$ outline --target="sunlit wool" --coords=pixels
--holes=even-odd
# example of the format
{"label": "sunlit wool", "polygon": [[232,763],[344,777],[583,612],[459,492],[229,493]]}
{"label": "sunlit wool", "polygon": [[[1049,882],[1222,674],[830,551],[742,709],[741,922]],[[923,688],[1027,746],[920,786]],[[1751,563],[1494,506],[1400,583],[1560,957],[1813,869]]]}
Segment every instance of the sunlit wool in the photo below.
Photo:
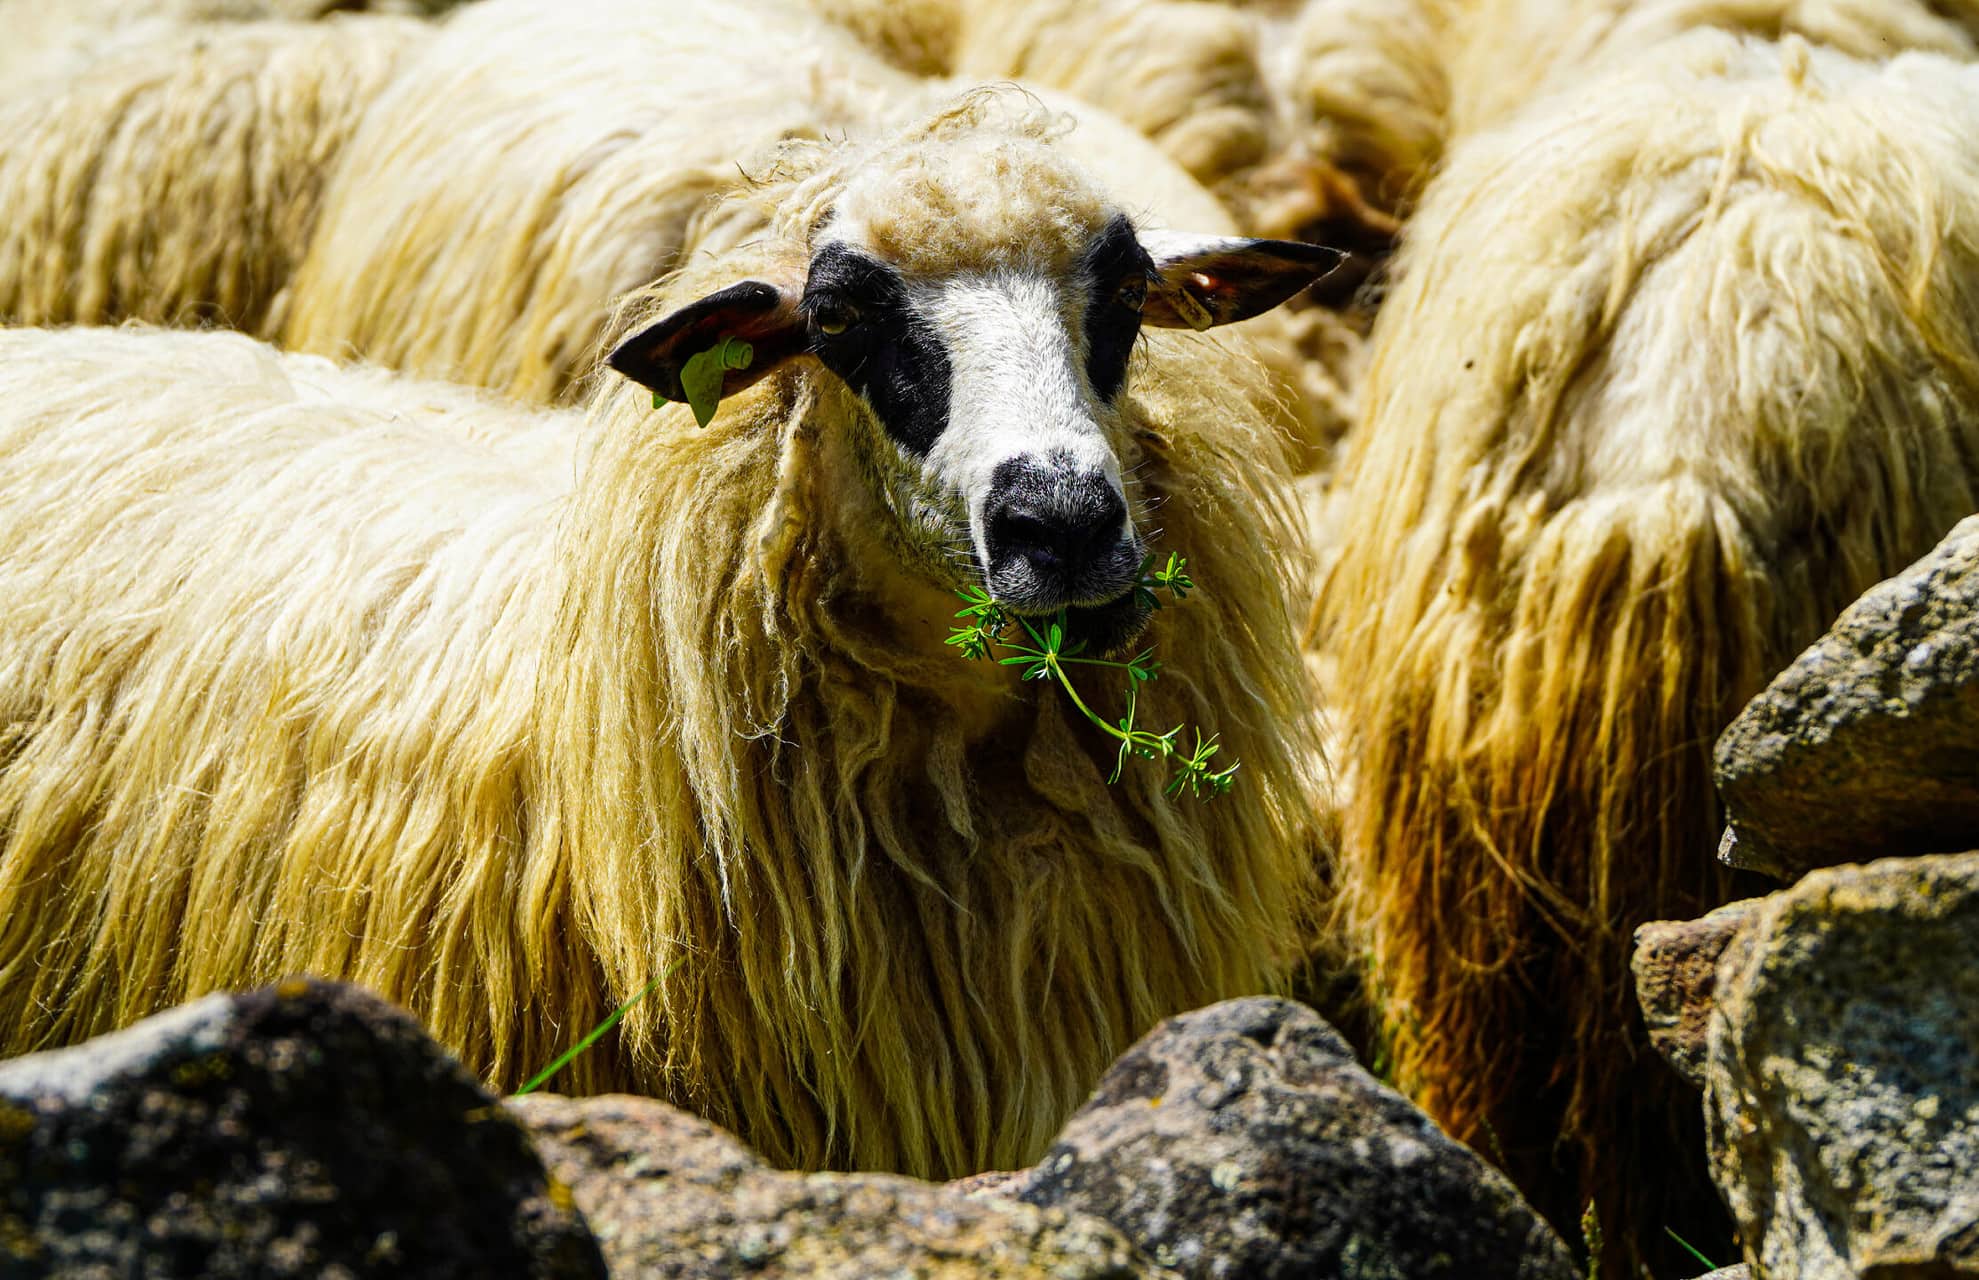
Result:
{"label": "sunlit wool", "polygon": [[[1149,634],[1167,668],[1141,701],[1141,723],[1208,725],[1244,765],[1235,791],[1209,804],[1164,798],[1165,770],[1137,761],[1110,787],[1113,750],[1052,691],[943,646],[952,597],[893,550],[907,536],[870,479],[892,447],[841,383],[801,360],[730,399],[707,430],[616,377],[599,385],[581,431],[563,414],[445,407],[466,393],[276,354],[233,335],[82,331],[0,336],[0,895],[0,1052],[74,1041],[203,991],[305,970],[360,980],[410,1007],[476,1071],[509,1088],[653,978],[659,985],[558,1087],[663,1095],[732,1127],[780,1163],[885,1167],[938,1176],[1030,1161],[1111,1059],[1160,1016],[1272,985],[1296,951],[1313,850],[1316,774],[1300,660],[1281,596],[1281,550],[1298,543],[1273,435],[1232,385],[1227,353],[1191,333],[1148,333],[1122,396],[1118,451],[1139,525],[1188,555],[1201,593],[1156,615]],[[655,311],[749,275],[763,256],[801,253],[821,211],[855,174],[884,174],[901,217],[872,236],[943,263],[1060,260],[1102,205],[1050,148],[1027,136],[990,140],[978,100],[883,146],[795,149],[767,188],[775,234],[758,246],[698,261],[659,290]]]}
{"label": "sunlit wool", "polygon": [[1592,1188],[1606,1229],[1658,1235],[1667,1222],[1644,1208],[1688,1175],[1657,1177],[1672,1127],[1694,1128],[1696,1107],[1641,1041],[1627,988],[1629,934],[1643,920],[1696,915],[1726,892],[1708,764],[1712,738],[1739,706],[1864,587],[1906,563],[1979,502],[1979,101],[1979,70],[1926,54],[1864,64],[1790,40],[1777,46],[1704,31],[1462,145],[1428,189],[1382,313],[1338,523],[1353,533],[1319,603],[1318,642],[1336,664],[1350,765],[1342,885],[1366,949],[1395,1070],[1438,1119],[1484,1150],[1503,1151],[1557,1219],[1573,1220]]}
{"label": "sunlit wool", "polygon": [[116,48],[174,38],[177,29],[196,24],[274,20],[305,21],[356,10],[405,14],[437,13],[458,0],[56,0],[0,0],[0,30],[7,34],[0,46],[0,85],[9,93],[37,78],[69,76],[88,67],[92,60]]}
{"label": "sunlit wool", "polygon": [[1701,27],[1777,39],[1793,34],[1860,58],[1885,58],[1911,50],[1969,59],[1979,53],[1979,10],[1968,3],[1932,4],[1919,0],[1305,0],[1274,16],[1266,7],[1260,55],[1264,71],[1282,101],[1285,137],[1353,182],[1362,196],[1380,209],[1404,215],[1445,150],[1454,140],[1495,125],[1533,99],[1625,66],[1656,45]]}
{"label": "sunlit wool", "polygon": [[598,0],[577,7],[543,0],[486,0],[460,10],[377,104],[328,189],[320,231],[300,272],[282,329],[283,346],[340,356],[351,353],[397,368],[482,385],[537,402],[562,398],[592,365],[614,300],[673,269],[689,245],[719,251],[761,231],[755,205],[708,212],[709,201],[744,184],[762,146],[787,138],[837,137],[872,123],[883,102],[920,85],[830,24],[776,0],[679,0],[660,23],[640,0]]}
{"label": "sunlit wool", "polygon": [[415,19],[358,16],[322,21],[170,27],[167,34],[120,46],[72,75],[45,80],[0,103],[0,319],[17,324],[100,323],[126,319],[261,328],[275,297],[300,262],[314,227],[325,176],[368,104],[429,30]]}
{"label": "sunlit wool", "polygon": [[1339,168],[1331,151],[1312,145],[1321,139],[1289,111],[1274,68],[1285,22],[1242,5],[1168,0],[958,0],[955,68],[961,74],[982,78],[1013,77],[1072,93],[1132,123],[1231,207],[1247,234],[1302,237],[1360,249],[1384,244],[1394,228],[1386,215],[1367,206],[1355,181]]}
{"label": "sunlit wool", "polygon": [[1968,60],[1979,54],[1979,6],[1964,0],[1608,0],[1458,0],[1463,35],[1452,45],[1448,126],[1454,138],[1497,124],[1533,98],[1627,65],[1658,44],[1693,30],[1709,28],[1777,40],[1793,34],[1858,58],[1881,59],[1908,51],[1932,52]]}
{"label": "sunlit wool", "polygon": [[954,69],[965,0],[797,0],[806,9],[847,30],[891,65],[918,75],[934,77],[946,75]]}
{"label": "sunlit wool", "polygon": [[1285,103],[1289,128],[1309,154],[1321,157],[1354,180],[1362,194],[1378,207],[1393,212],[1406,209],[1440,156],[1445,136],[1449,89],[1448,66],[1459,0],[1305,0],[1266,44],[1265,57]]}

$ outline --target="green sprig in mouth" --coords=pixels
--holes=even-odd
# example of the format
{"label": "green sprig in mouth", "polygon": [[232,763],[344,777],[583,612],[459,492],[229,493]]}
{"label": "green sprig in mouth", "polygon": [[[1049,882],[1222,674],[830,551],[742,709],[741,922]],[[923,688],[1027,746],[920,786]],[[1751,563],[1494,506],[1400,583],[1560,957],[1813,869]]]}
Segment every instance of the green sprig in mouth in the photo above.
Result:
{"label": "green sprig in mouth", "polygon": [[[1087,641],[1070,638],[1069,611],[1062,609],[1047,620],[1013,615],[981,586],[972,584],[955,592],[966,606],[954,615],[960,621],[946,641],[967,660],[988,660],[1019,669],[1022,679],[1055,681],[1078,712],[1118,742],[1116,764],[1108,783],[1118,783],[1130,756],[1171,761],[1177,769],[1163,793],[1175,798],[1186,788],[1192,796],[1206,801],[1231,790],[1240,761],[1218,771],[1210,766],[1221,747],[1214,733],[1205,738],[1199,728],[1192,730],[1193,748],[1183,748],[1184,724],[1159,733],[1135,725],[1139,688],[1158,679],[1162,669],[1151,646],[1123,660],[1087,656]],[[1155,568],[1152,555],[1143,561],[1130,597],[1136,613],[1162,608],[1164,593],[1178,603],[1196,586],[1186,573],[1186,559],[1171,552],[1164,567]],[[1080,695],[1068,672],[1071,666],[1106,668],[1126,673],[1125,714],[1112,722],[1095,712]],[[1012,639],[1013,626],[1021,635]]]}

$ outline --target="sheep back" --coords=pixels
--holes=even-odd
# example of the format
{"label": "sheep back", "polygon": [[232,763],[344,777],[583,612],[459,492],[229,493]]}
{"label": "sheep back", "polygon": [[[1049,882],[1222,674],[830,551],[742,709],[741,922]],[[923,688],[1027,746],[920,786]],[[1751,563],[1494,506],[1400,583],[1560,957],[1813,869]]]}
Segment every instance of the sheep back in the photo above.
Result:
{"label": "sheep back", "polygon": [[178,26],[102,53],[80,71],[40,81],[0,103],[0,316],[14,324],[105,323],[128,319],[165,323],[219,323],[258,332],[304,253],[314,229],[325,178],[369,103],[429,32],[418,20],[358,15],[330,20]]}

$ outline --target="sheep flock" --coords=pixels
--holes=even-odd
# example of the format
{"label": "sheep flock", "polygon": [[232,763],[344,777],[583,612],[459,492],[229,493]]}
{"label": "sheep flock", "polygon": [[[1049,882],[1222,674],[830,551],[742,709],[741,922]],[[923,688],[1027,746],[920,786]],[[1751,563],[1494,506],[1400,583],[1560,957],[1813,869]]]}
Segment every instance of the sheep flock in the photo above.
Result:
{"label": "sheep flock", "polygon": [[[1438,1122],[1504,1169],[1568,1239],[1592,1207],[1604,1275],[1681,1275],[1667,1229],[1728,1253],[1729,1231],[1703,1172],[1699,1107],[1647,1048],[1626,975],[1631,930],[1748,893],[1719,863],[1709,746],[1739,708],[1867,586],[1908,564],[1979,500],[1979,8],[1914,0],[241,0],[0,0],[0,980],[0,1054],[74,1043],[207,992],[311,973],[363,982],[407,1007],[491,1086],[509,1090],[636,994],[622,1021],[554,1087],[654,1094],[708,1115],[784,1165],[953,1177],[1031,1162],[1109,1062],[1157,1020],[1228,996],[1279,990],[1311,1000]],[[1160,762],[1129,759],[1056,688],[948,644],[963,588],[1107,661],[1152,646],[1163,667],[1129,705],[1096,680],[1097,719],[1204,726],[1239,769],[1226,795],[1172,794]],[[1180,553],[1196,590],[1152,608],[1143,573]]]}

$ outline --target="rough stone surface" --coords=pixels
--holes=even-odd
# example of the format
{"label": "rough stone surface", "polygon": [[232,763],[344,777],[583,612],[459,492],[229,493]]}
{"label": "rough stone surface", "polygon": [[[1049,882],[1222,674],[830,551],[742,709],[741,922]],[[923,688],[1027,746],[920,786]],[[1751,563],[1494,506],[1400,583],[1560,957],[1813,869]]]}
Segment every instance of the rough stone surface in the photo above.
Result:
{"label": "rough stone surface", "polygon": [[1084,1215],[963,1194],[949,1187],[890,1175],[785,1173],[770,1169],[730,1134],[681,1111],[648,1099],[616,1096],[579,1100],[533,1095],[509,1101],[507,1109],[529,1129],[555,1175],[573,1189],[615,1275],[670,1278],[763,1277],[858,1278],[895,1276],[942,1280],[995,1276],[1064,1280],[1173,1280],[1172,1274],[1149,1264],[1114,1226]]}
{"label": "rough stone surface", "polygon": [[1158,1262],[1188,1276],[1241,1280],[1254,1277],[1336,1277],[1340,1280],[1578,1278],[1566,1248],[1505,1179],[1356,1064],[1346,1043],[1310,1010],[1289,1001],[1255,998],[1225,1002],[1163,1023],[1120,1058],[1038,1166],[998,1192],[1032,1204],[1095,1213],[1119,1226]]}
{"label": "rough stone surface", "polygon": [[1745,708],[1716,744],[1716,778],[1734,833],[1724,855],[1734,865],[1793,879],[1808,869],[1872,856],[1940,852],[1979,847],[1979,516],[1958,524],[1939,546],[1907,570],[1871,589],[1843,613],[1834,626]]}
{"label": "rough stone surface", "polygon": [[1690,1082],[1702,1089],[1705,1081],[1709,1016],[1713,1004],[1718,963],[1728,943],[1751,917],[1760,900],[1752,899],[1723,906],[1696,920],[1651,922],[1635,930],[1632,966],[1639,1003],[1652,1045]]}
{"label": "rough stone surface", "polygon": [[213,996],[77,1047],[0,1062],[0,1274],[147,1277],[566,1276],[601,1276],[603,1260],[564,1190],[550,1181],[521,1129],[407,1015],[354,987],[298,981],[237,996]]}
{"label": "rough stone surface", "polygon": [[1714,1180],[1735,1215],[1754,1274],[1764,1280],[1902,1280],[1979,1275],[1979,853],[1887,860],[1814,872],[1793,888],[1765,898],[1721,958],[1710,1030],[1706,1117]]}
{"label": "rough stone surface", "polygon": [[1698,1280],[1750,1280],[1750,1269],[1744,1263],[1732,1266],[1720,1268],[1696,1279]]}
{"label": "rough stone surface", "polygon": [[945,1185],[952,1191],[962,1195],[977,1196],[992,1194],[1019,1180],[1028,1171],[988,1171],[950,1181]]}

